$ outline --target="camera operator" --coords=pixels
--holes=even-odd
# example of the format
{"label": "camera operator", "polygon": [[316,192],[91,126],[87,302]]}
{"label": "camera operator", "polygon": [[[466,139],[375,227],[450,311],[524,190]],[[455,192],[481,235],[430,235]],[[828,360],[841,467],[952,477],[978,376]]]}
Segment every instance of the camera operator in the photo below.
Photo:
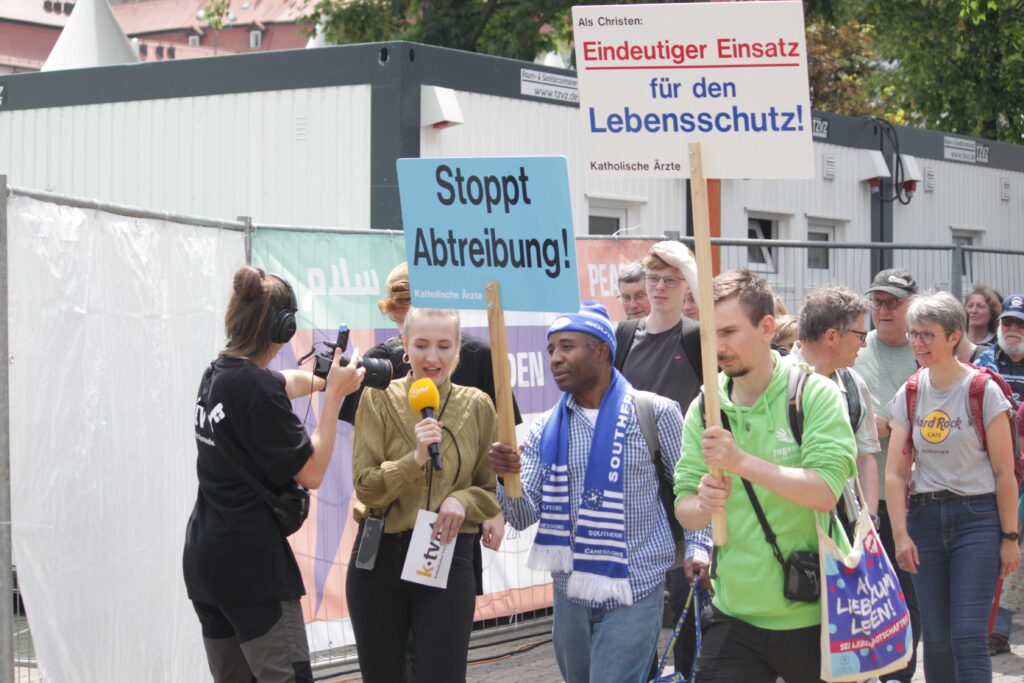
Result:
{"label": "camera operator", "polygon": [[[232,295],[225,317],[227,345],[204,373],[197,398],[194,423],[198,450],[198,497],[187,526],[183,563],[186,588],[200,621],[210,670],[218,683],[313,682],[308,647],[299,599],[304,593],[302,578],[285,535],[297,529],[308,509],[308,493],[295,484],[311,489],[319,487],[332,456],[341,398],[358,388],[365,372],[352,362],[347,368],[336,364],[341,352],[337,350],[326,381],[301,371],[272,372],[266,367],[295,332],[297,302],[293,289],[283,278],[246,265],[234,274]],[[309,436],[288,400],[325,388],[323,419]],[[296,503],[300,511],[283,520],[281,511]]]}

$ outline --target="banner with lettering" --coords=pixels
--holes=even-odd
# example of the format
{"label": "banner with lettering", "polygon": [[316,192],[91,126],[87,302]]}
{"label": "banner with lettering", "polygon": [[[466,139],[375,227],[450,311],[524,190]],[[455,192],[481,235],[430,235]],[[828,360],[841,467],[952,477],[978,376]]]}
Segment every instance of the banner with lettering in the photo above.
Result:
{"label": "banner with lettering", "polygon": [[822,581],[821,676],[825,681],[861,681],[906,667],[913,650],[912,634],[909,615],[902,588],[861,497],[861,512],[858,520],[856,537],[849,551],[842,550],[818,525],[820,564]]}
{"label": "banner with lettering", "polygon": [[[289,279],[297,292],[299,330],[271,365],[276,369],[292,368],[311,350],[324,350],[322,342],[334,340],[338,324],[347,323],[351,330],[350,352],[356,347],[363,351],[398,334],[392,322],[379,313],[376,302],[384,297],[387,273],[406,257],[403,234],[385,231],[379,233],[307,232],[261,229],[253,236],[252,263]],[[352,514],[354,500],[351,470],[351,425],[339,421],[334,453],[320,490],[314,492],[310,515],[302,529],[289,538],[305,582],[304,613],[312,650],[320,651],[353,644],[345,597],[345,580],[357,530]],[[477,598],[476,620],[495,619],[549,607],[553,598],[549,574],[528,569],[525,563],[533,538],[533,528],[519,533],[509,527],[499,553],[484,549],[484,595]],[[556,313],[511,312],[506,316],[511,385],[525,422],[519,426],[521,439],[535,418],[553,406],[560,395],[550,371],[546,349],[546,330]],[[589,239],[574,240],[581,298],[602,301],[616,320],[625,317],[617,298],[617,272],[623,264],[644,258],[654,239]],[[310,431],[321,416],[321,394],[293,401],[293,409]],[[488,335],[485,311],[465,310],[461,313],[463,330],[486,339]]]}
{"label": "banner with lettering", "polygon": [[629,176],[669,178],[689,177],[691,165],[687,155],[687,143],[701,144],[704,172],[707,178],[813,178],[814,170],[803,2],[773,1],[574,6],[572,12],[586,171],[590,177]]}

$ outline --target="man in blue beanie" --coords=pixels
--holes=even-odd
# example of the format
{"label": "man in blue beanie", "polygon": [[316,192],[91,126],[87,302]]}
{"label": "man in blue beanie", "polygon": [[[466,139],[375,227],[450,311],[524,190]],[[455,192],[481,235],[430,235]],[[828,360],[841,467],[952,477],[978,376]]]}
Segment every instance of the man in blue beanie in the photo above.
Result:
{"label": "man in blue beanie", "polygon": [[[586,683],[592,680],[638,683],[645,682],[656,647],[662,616],[665,572],[674,560],[675,547],[664,508],[660,502],[657,476],[652,457],[658,457],[671,472],[680,454],[682,422],[679,406],[672,400],[634,389],[612,365],[616,346],[615,330],[603,305],[586,300],[578,313],[558,316],[547,332],[551,371],[562,395],[555,407],[534,423],[524,444],[518,451],[509,444],[494,443],[489,452],[491,466],[499,477],[498,498],[508,523],[521,530],[540,522],[527,564],[532,568],[551,572],[554,582],[554,647],[562,677],[570,683]],[[637,411],[652,411],[661,448],[652,456],[640,426]],[[500,476],[512,472],[520,473],[523,497],[506,497]]]}

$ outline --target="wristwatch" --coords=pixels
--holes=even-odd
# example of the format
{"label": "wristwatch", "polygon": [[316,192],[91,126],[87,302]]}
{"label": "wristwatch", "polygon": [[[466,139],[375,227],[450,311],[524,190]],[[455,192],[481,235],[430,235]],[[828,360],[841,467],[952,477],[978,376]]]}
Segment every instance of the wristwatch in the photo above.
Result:
{"label": "wristwatch", "polygon": [[1017,542],[1020,538],[1020,534],[1016,531],[1012,532],[1008,532],[1002,531],[1001,534],[1001,539],[1006,540]]}

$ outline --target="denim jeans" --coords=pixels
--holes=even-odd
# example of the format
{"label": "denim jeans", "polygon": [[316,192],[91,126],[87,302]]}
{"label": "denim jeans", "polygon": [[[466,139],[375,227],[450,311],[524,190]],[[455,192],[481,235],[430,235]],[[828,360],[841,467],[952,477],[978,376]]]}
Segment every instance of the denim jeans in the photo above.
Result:
{"label": "denim jeans", "polygon": [[563,678],[569,683],[642,683],[646,681],[652,659],[656,650],[662,620],[664,599],[664,584],[660,583],[648,595],[630,606],[613,609],[587,607],[572,602],[557,589],[554,593],[554,612],[553,639],[557,662]]}
{"label": "denim jeans", "polygon": [[988,622],[1000,567],[1000,522],[994,495],[944,500],[911,497],[907,515],[908,531],[918,550],[920,564],[913,579],[925,627],[923,632],[925,676],[929,683],[989,683],[992,679],[991,661],[988,652]]}
{"label": "denim jeans", "polygon": [[1013,612],[1008,609],[1000,607],[998,610],[993,629],[993,633],[1008,637],[1012,629],[1013,617]]}
{"label": "denim jeans", "polygon": [[905,599],[910,616],[913,635],[913,653],[906,667],[900,670],[884,675],[881,680],[886,682],[895,681],[902,683],[911,683],[917,669],[918,651],[918,645],[921,639],[922,623],[912,575],[896,566],[894,543],[886,501],[880,500],[878,508],[879,524],[878,531],[884,548],[894,567],[899,582],[904,592]]}

